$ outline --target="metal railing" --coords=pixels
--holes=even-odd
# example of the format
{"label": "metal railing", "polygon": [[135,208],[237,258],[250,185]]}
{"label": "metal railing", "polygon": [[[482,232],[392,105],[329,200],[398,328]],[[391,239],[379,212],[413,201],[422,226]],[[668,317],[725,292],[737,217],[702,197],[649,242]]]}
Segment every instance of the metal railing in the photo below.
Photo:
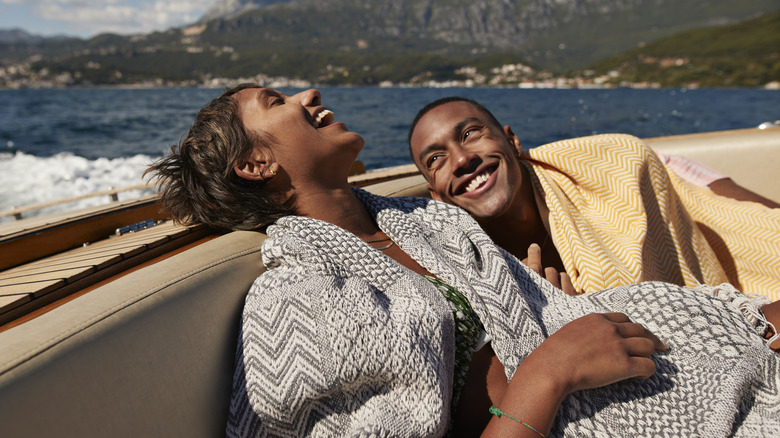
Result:
{"label": "metal railing", "polygon": [[99,191],[77,196],[59,199],[40,203],[32,204],[21,207],[14,207],[8,210],[0,212],[0,218],[12,216],[17,220],[24,219],[23,214],[28,212],[63,204],[74,202],[94,197],[108,196],[111,202],[118,202],[118,197],[119,193],[135,190],[154,188],[154,184],[144,183],[118,188],[112,188],[105,190]]}

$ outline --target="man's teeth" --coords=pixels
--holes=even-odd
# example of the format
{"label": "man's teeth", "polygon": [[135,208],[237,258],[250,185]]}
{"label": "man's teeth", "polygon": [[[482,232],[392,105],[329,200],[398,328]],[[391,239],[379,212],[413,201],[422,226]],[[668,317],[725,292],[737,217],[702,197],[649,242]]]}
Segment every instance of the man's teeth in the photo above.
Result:
{"label": "man's teeth", "polygon": [[472,191],[476,189],[489,178],[490,174],[489,172],[485,172],[485,173],[479,175],[472,180],[468,185],[465,190],[467,193]]}
{"label": "man's teeth", "polygon": [[319,128],[322,125],[323,121],[329,122],[332,121],[333,117],[333,112],[329,110],[324,110],[318,114],[315,119],[315,128]]}

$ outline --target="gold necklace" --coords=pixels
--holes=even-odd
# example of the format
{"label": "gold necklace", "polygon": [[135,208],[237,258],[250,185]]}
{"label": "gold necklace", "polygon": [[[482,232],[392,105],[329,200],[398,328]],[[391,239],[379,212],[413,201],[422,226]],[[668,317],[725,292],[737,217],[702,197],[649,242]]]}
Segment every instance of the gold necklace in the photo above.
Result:
{"label": "gold necklace", "polygon": [[390,241],[390,243],[384,246],[379,247],[375,247],[375,249],[377,249],[381,251],[384,250],[388,249],[394,245],[394,243],[389,236],[388,237],[375,239],[365,240],[363,240],[367,243],[376,243]]}
{"label": "gold necklace", "polygon": [[375,239],[367,240],[363,240],[367,243],[374,243],[387,241],[392,239],[390,237],[386,237],[384,238]]}

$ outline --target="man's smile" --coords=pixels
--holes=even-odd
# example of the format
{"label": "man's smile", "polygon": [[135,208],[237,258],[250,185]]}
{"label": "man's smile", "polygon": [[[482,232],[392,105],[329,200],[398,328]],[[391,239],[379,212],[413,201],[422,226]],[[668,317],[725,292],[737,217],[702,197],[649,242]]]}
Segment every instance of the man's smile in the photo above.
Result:
{"label": "man's smile", "polygon": [[485,191],[495,183],[495,173],[498,167],[498,164],[492,164],[476,171],[471,176],[460,183],[454,192],[454,195],[472,194],[476,195]]}

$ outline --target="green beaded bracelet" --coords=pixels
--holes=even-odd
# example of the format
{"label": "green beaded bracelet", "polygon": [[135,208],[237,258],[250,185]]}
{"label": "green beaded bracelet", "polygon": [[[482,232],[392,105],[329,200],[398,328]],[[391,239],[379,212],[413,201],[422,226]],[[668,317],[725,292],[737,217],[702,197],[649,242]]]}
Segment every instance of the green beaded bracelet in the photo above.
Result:
{"label": "green beaded bracelet", "polygon": [[495,415],[496,417],[500,418],[502,415],[514,420],[519,423],[531,430],[540,436],[544,438],[546,436],[540,432],[530,425],[519,419],[505,413],[492,404],[489,410],[491,414]]}

